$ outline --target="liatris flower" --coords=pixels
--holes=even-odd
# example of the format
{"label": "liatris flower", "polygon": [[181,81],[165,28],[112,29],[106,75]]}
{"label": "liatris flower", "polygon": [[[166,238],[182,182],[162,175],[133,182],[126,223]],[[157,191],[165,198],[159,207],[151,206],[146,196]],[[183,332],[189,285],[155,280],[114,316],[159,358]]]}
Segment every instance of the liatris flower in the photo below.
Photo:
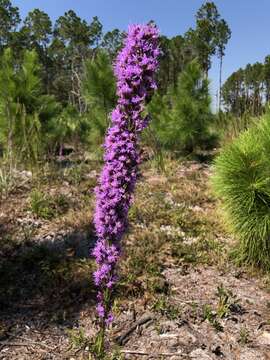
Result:
{"label": "liatris flower", "polygon": [[97,310],[104,326],[114,320],[111,311],[111,298],[113,287],[117,280],[116,267],[120,254],[120,241],[127,229],[128,223],[128,213],[136,180],[138,167],[140,160],[138,148],[138,135],[147,125],[149,119],[142,116],[144,109],[144,103],[149,100],[152,93],[156,88],[154,76],[158,66],[158,59],[160,52],[158,44],[159,33],[156,27],[152,24],[147,25],[134,25],[129,27],[123,50],[119,54],[116,61],[115,72],[117,79],[117,87],[118,103],[111,116],[112,124],[106,136],[105,144],[104,167],[101,174],[99,184],[96,190],[96,206],[94,220],[98,240],[93,251],[97,264],[97,269],[94,275],[94,281],[98,289],[98,301]]}

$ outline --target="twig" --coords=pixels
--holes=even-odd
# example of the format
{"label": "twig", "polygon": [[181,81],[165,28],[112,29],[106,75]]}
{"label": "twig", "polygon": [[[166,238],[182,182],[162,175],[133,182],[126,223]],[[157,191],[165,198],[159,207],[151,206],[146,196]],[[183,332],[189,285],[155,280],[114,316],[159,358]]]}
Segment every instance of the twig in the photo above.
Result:
{"label": "twig", "polygon": [[13,338],[21,339],[26,341],[29,342],[30,342],[37,345],[42,345],[42,346],[47,348],[51,350],[55,349],[46,344],[41,342],[31,340],[26,337],[23,337],[25,336],[10,333],[6,333],[9,335]]}
{"label": "twig", "polygon": [[0,341],[0,344],[6,346],[31,346],[31,343],[22,343],[10,342]]}
{"label": "twig", "polygon": [[136,322],[127,330],[122,334],[118,336],[115,338],[115,342],[117,342],[117,344],[122,345],[126,343],[128,339],[127,339],[130,334],[137,329],[137,327],[142,325],[154,319],[152,315],[148,315],[148,316],[143,317]]}
{"label": "twig", "polygon": [[155,358],[163,356],[169,357],[178,356],[184,358],[182,357],[186,357],[189,355],[177,352],[173,353],[150,353],[141,351],[129,350],[121,350],[120,352],[124,354],[130,354],[146,356],[150,356]]}
{"label": "twig", "polygon": [[18,336],[14,336],[14,338],[20,338],[26,340],[26,342],[19,343],[15,342],[4,341],[0,341],[0,344],[4,346],[29,346],[33,345],[40,346],[44,347],[50,350],[54,350],[55,349],[41,342],[37,342],[35,341],[29,340],[26,338]]}
{"label": "twig", "polygon": [[202,304],[207,303],[210,301],[208,300],[183,300],[174,296],[173,299],[179,303],[184,304],[188,304],[186,305],[192,304],[190,305],[195,304]]}
{"label": "twig", "polygon": [[[6,332],[5,334],[9,336],[9,338],[7,339],[11,340],[16,338],[21,331],[22,330],[18,330],[14,333]],[[5,345],[0,345],[0,353],[1,351]],[[3,343],[7,342],[7,340],[2,340]]]}

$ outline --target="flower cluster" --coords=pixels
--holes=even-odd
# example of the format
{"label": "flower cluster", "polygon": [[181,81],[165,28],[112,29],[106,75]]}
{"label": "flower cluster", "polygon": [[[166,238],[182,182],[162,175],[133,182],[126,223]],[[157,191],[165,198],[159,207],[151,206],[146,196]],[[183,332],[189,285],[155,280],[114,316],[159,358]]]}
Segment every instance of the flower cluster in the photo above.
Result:
{"label": "flower cluster", "polygon": [[106,324],[112,321],[113,317],[110,308],[112,289],[117,280],[116,267],[120,254],[120,241],[127,229],[128,223],[128,213],[136,180],[138,167],[140,160],[138,148],[138,135],[147,126],[148,118],[143,117],[144,105],[149,99],[156,86],[154,76],[158,66],[158,59],[160,52],[158,44],[159,35],[156,27],[152,24],[147,25],[134,25],[129,28],[124,47],[117,57],[115,67],[115,74],[117,78],[117,87],[118,103],[111,115],[112,125],[108,131],[104,145],[105,149],[104,161],[105,162],[96,191],[96,206],[94,220],[98,240],[93,251],[97,264],[97,269],[94,275],[94,281],[99,290],[97,311],[100,317]]}

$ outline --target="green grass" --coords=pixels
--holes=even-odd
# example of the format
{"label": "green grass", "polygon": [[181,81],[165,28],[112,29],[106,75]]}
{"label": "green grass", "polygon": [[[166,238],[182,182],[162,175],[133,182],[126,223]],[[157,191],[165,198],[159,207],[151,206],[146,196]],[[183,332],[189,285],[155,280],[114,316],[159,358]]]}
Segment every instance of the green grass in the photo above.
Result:
{"label": "green grass", "polygon": [[29,205],[30,211],[39,218],[46,219],[44,220],[49,220],[55,217],[64,213],[69,209],[70,203],[68,197],[65,195],[60,193],[55,195],[54,197],[39,190],[35,189],[30,193]]}

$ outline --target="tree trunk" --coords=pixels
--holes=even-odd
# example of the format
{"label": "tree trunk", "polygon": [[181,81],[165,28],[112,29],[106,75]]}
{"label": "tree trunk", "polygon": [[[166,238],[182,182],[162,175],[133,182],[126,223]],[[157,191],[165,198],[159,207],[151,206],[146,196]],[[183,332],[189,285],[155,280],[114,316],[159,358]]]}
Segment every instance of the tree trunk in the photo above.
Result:
{"label": "tree trunk", "polygon": [[219,98],[218,107],[218,111],[220,114],[221,106],[221,95],[222,79],[222,71],[223,61],[223,57],[221,54],[220,58],[220,62],[219,75]]}

